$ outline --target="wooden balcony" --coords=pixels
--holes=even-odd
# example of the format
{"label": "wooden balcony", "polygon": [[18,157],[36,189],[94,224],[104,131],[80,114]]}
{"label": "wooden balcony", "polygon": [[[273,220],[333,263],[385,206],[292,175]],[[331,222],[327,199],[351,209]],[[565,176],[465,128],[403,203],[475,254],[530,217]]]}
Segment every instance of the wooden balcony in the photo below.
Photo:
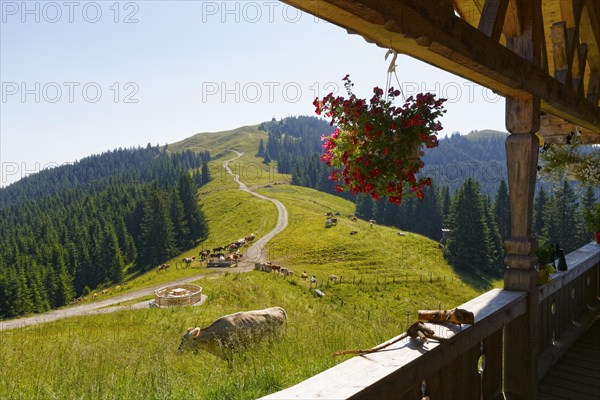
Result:
{"label": "wooden balcony", "polygon": [[[288,389],[263,397],[264,400],[307,399],[423,399],[478,399],[517,398],[510,390],[511,383],[517,382],[524,373],[542,378],[589,327],[597,321],[600,314],[600,244],[590,243],[567,256],[568,271],[553,274],[551,282],[539,288],[537,296],[529,296],[527,292],[494,289],[460,306],[475,313],[475,324],[458,327],[427,324],[437,335],[449,339],[443,343],[432,341],[423,344],[413,339],[405,339],[380,352],[352,358]],[[523,343],[523,329],[529,329],[528,303],[533,298],[537,303],[537,343]],[[537,371],[516,371],[512,359],[527,357],[527,352],[518,353],[519,348],[537,348]],[[579,392],[579,398],[587,398],[588,388]],[[566,380],[563,384],[573,386],[573,381]],[[555,379],[552,384],[559,385],[561,381]],[[590,380],[593,388],[593,372]],[[587,364],[580,367],[586,370]],[[594,376],[598,383],[600,377]]]}

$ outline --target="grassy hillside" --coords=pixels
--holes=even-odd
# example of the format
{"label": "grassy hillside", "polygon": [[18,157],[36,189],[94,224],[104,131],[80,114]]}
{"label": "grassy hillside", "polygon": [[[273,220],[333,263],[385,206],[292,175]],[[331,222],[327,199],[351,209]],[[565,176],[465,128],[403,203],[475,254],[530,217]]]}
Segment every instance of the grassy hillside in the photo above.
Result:
{"label": "grassy hillside", "polygon": [[[198,193],[209,224],[210,236],[199,248],[208,247],[238,238],[251,232],[262,235],[274,227],[277,216],[274,205],[238,191],[231,177],[221,174],[221,162],[235,156],[228,148],[246,152],[238,161],[240,171],[255,169],[253,185],[263,194],[280,200],[288,208],[290,225],[268,245],[270,259],[295,271],[296,275],[290,278],[259,272],[206,277],[198,282],[209,299],[203,306],[166,309],[145,309],[69,319],[0,333],[0,398],[170,399],[176,398],[229,399],[253,399],[296,383],[343,360],[330,355],[340,349],[370,347],[402,332],[406,327],[406,311],[410,312],[412,323],[419,308],[453,307],[477,295],[476,289],[462,283],[443,258],[435,242],[415,234],[398,236],[396,230],[346,218],[354,211],[353,203],[309,189],[274,183],[288,177],[273,174],[253,156],[263,133],[250,126],[226,134],[202,134],[168,147],[173,151],[187,146],[206,149],[216,156],[210,165],[214,180]],[[277,306],[285,307],[289,317],[288,333],[276,340],[256,346],[235,357],[232,369],[223,361],[206,353],[177,355],[176,350],[183,332],[190,326],[205,326],[221,315],[243,310]],[[204,271],[196,268],[158,274],[154,271],[134,279],[126,285],[127,290]],[[299,277],[302,270],[317,277],[324,297],[317,297],[309,282]],[[337,227],[325,228],[324,214],[329,211],[341,211]],[[332,283],[327,279],[333,273],[342,280]],[[197,255],[197,249],[188,253]]]}
{"label": "grassy hillside", "polygon": [[[366,222],[351,222],[342,217],[337,227],[325,229],[323,211],[339,210],[345,214],[351,210],[351,204],[332,196],[322,195],[307,189],[278,185],[262,191],[283,201],[290,213],[291,226],[272,243],[273,259],[299,271],[304,270],[319,277],[325,297],[319,299],[309,288],[309,283],[296,276],[289,278],[258,272],[202,280],[198,282],[209,297],[203,306],[190,308],[150,309],[71,319],[0,334],[3,350],[0,355],[3,371],[0,381],[0,394],[5,398],[107,398],[156,399],[166,398],[251,399],[293,384],[341,361],[330,356],[335,350],[372,346],[405,330],[406,311],[410,310],[413,319],[418,308],[452,307],[476,295],[475,289],[457,283],[457,278],[441,258],[434,243],[417,235],[398,236],[394,230],[382,227],[369,228]],[[235,358],[233,370],[225,362],[205,353],[177,356],[175,351],[181,335],[188,326],[205,326],[220,315],[242,310],[262,308],[279,304],[287,310],[290,319],[287,336],[272,343],[259,346]],[[329,286],[326,279],[332,272],[342,277],[342,282]],[[429,282],[428,271],[433,273],[434,282]],[[347,234],[351,229],[360,232],[354,236]],[[178,277],[183,272],[169,271]]]}

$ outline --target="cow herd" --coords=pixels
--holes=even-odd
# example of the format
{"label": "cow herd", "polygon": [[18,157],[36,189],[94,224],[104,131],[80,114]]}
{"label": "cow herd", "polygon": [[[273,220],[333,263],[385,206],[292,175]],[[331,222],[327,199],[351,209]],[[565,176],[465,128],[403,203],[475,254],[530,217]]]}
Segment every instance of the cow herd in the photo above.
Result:
{"label": "cow herd", "polygon": [[[181,263],[177,263],[176,266],[183,265],[183,267],[188,267],[198,259],[201,262],[205,261],[210,262],[220,261],[227,262],[236,262],[242,259],[243,255],[240,250],[241,248],[249,245],[256,239],[256,235],[254,233],[239,239],[237,241],[228,243],[226,245],[220,246],[210,249],[205,249],[199,252],[199,259],[195,256],[181,258]],[[164,271],[170,268],[169,264],[161,264],[156,267],[157,272]],[[222,253],[227,252],[228,254]]]}
{"label": "cow herd", "polygon": [[[251,244],[256,239],[256,235],[253,233],[249,235],[224,245],[215,247],[211,249],[205,249],[200,252],[200,261],[215,262],[238,262],[243,256],[240,249]],[[224,252],[228,252],[227,256]]]}
{"label": "cow herd", "polygon": [[294,276],[294,271],[271,262],[264,263],[255,263],[255,270],[261,271],[263,272],[280,274],[284,276]]}
{"label": "cow herd", "polygon": [[[325,215],[326,218],[325,223],[325,228],[330,228],[334,226],[337,226],[338,222],[338,217],[342,215],[340,212],[327,212]],[[356,222],[358,219],[357,217],[351,214],[347,216],[352,222]],[[370,227],[373,228],[373,225],[377,223],[376,222],[375,220],[369,220]],[[358,232],[354,230],[350,232],[350,236],[356,235]]]}

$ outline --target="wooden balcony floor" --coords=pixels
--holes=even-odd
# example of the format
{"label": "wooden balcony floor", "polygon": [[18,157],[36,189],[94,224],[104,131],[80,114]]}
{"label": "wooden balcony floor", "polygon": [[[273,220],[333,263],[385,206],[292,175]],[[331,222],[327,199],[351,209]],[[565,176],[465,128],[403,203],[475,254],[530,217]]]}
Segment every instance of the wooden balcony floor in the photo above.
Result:
{"label": "wooden balcony floor", "polygon": [[596,319],[595,323],[589,329],[564,355],[539,384],[539,400],[562,399],[575,399],[579,400],[590,399],[600,399],[600,319]]}

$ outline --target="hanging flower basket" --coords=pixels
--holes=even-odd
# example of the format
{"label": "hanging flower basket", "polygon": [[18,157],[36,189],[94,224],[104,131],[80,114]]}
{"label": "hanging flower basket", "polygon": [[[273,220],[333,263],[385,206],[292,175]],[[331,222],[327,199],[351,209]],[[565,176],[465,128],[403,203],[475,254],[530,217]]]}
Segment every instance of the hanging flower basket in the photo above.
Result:
{"label": "hanging flower basket", "polygon": [[335,97],[331,94],[314,101],[317,115],[324,115],[331,120],[330,124],[337,127],[331,135],[322,137],[324,152],[320,159],[328,165],[335,168],[329,178],[337,183],[335,190],[369,194],[377,200],[386,195],[392,203],[400,204],[403,197],[412,196],[422,199],[424,187],[431,185],[431,178],[416,176],[424,165],[421,159],[423,146],[433,148],[438,146],[437,134],[443,127],[437,120],[445,111],[442,105],[447,99],[436,99],[432,93],[422,93],[408,98],[400,108],[391,104],[401,93],[393,88],[388,91],[387,99],[383,97],[384,91],[376,86],[373,90],[374,96],[369,100],[357,98],[352,92],[353,85],[348,76],[343,79],[349,98]]}
{"label": "hanging flower basket", "polygon": [[589,152],[585,152],[581,150],[579,142],[579,136],[578,132],[574,132],[569,137],[569,142],[566,144],[555,144],[545,145],[540,154],[540,175],[547,181],[555,183],[560,183],[563,179],[576,180],[585,185],[600,186],[600,149],[596,147]]}

